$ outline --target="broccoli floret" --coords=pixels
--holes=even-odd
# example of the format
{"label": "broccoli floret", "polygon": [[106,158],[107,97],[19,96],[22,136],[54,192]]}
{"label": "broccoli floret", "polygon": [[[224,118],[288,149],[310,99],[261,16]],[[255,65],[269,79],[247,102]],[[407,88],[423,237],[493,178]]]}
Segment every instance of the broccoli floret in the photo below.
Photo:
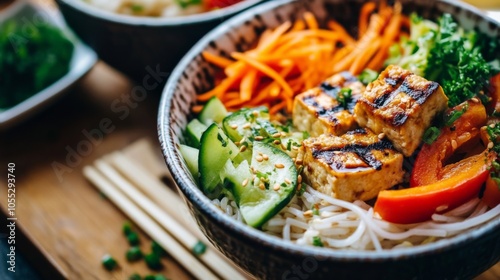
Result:
{"label": "broccoli floret", "polygon": [[411,15],[410,38],[403,38],[400,43],[391,47],[389,51],[389,58],[385,64],[395,64],[427,79],[438,82],[442,87],[449,100],[448,104],[451,108],[476,95],[489,84],[489,78],[500,71],[500,43],[498,39],[490,38],[486,35],[477,31],[465,31],[455,22],[450,14],[444,14],[439,20],[437,24],[431,21],[423,19],[415,15]]}
{"label": "broccoli floret", "polygon": [[429,20],[425,20],[415,14],[411,14],[410,34],[410,38],[402,38],[401,42],[392,46],[389,51],[389,58],[385,63],[386,65],[395,64],[418,75],[423,76],[428,64],[427,59],[434,43],[434,42],[438,28],[437,24]]}

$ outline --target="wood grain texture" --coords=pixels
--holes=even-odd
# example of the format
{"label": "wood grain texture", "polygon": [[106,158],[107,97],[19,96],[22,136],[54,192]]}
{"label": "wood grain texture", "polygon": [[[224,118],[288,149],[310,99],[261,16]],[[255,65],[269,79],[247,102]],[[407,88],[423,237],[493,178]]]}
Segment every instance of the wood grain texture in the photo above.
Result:
{"label": "wood grain texture", "polygon": [[[65,96],[29,120],[9,130],[0,132],[0,209],[5,212],[7,187],[6,182],[6,167],[8,162],[14,162],[16,166],[17,203],[16,212],[19,234],[21,230],[31,242],[18,238],[18,248],[39,268],[41,275],[48,279],[56,279],[60,277],[71,279],[125,279],[134,272],[144,275],[152,273],[143,262],[129,263],[125,260],[125,254],[128,244],[121,231],[122,223],[127,220],[126,216],[109,201],[102,198],[97,190],[84,179],[81,171],[83,166],[106,154],[125,147],[139,138],[147,137],[156,140],[156,118],[159,94],[151,92],[145,100],[134,105],[126,105],[126,95],[130,93],[133,86],[128,80],[109,69],[104,64],[99,64]],[[115,127],[113,132],[105,134],[102,140],[96,142],[86,156],[81,156],[81,161],[70,168],[71,172],[64,173],[62,182],[58,179],[52,166],[54,162],[67,165],[68,149],[74,149],[87,138],[82,131],[89,131],[99,128],[99,122],[105,118],[109,118]],[[193,278],[172,259],[164,259],[165,268],[159,272],[172,279],[180,280]],[[100,261],[102,256],[107,253],[113,255],[121,265],[121,270],[111,273],[102,268]],[[478,280],[500,280],[500,263],[477,277]],[[140,231],[143,251],[149,252],[150,239]],[[129,109],[129,115],[124,118],[124,112],[111,109],[114,102]],[[36,264],[51,265],[51,268],[41,268]],[[43,262],[39,259],[42,254],[45,259]]]}

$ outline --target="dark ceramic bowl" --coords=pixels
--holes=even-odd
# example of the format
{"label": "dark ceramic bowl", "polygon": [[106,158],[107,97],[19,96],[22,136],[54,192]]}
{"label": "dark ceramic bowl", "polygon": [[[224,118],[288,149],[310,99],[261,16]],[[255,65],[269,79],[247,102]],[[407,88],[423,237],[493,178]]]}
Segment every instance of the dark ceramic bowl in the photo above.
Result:
{"label": "dark ceramic bowl", "polygon": [[[488,269],[500,260],[500,218],[496,218],[483,226],[463,234],[429,244],[408,248],[401,248],[379,252],[337,250],[307,246],[300,246],[266,234],[234,220],[217,209],[195,184],[176,147],[176,143],[183,142],[182,133],[190,115],[190,107],[194,104],[196,95],[210,88],[213,84],[214,69],[199,54],[205,50],[216,53],[226,54],[239,49],[244,49],[253,43],[264,27],[276,27],[280,22],[297,17],[305,9],[312,11],[320,20],[331,16],[348,26],[355,26],[360,5],[364,1],[326,0],[312,0],[304,1],[280,0],[266,3],[253,8],[231,19],[208,34],[191,49],[174,70],[163,92],[159,115],[159,132],[162,149],[168,166],[180,191],[184,196],[192,214],[203,231],[215,246],[239,266],[260,279],[469,279]],[[453,1],[425,1],[403,0],[404,13],[416,11],[427,18],[435,18],[443,12],[451,12],[466,28],[477,27],[493,36],[499,36],[500,30],[498,24],[487,18],[476,9]]]}
{"label": "dark ceramic bowl", "polygon": [[67,23],[79,37],[93,49],[102,60],[140,83],[149,72],[144,68],[149,67],[153,69],[159,68],[163,72],[170,72],[186,52],[205,34],[226,19],[263,0],[246,0],[234,5],[221,9],[209,12],[172,18],[160,18],[128,16],[100,10],[86,3],[82,0],[56,0]]}

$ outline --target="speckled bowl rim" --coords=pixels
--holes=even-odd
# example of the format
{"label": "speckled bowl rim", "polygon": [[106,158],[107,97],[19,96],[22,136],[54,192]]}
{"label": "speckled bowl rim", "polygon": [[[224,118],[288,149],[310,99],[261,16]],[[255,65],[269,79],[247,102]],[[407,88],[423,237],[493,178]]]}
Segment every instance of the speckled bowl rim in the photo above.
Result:
{"label": "speckled bowl rim", "polygon": [[264,0],[246,0],[224,8],[202,13],[176,17],[142,17],[129,15],[119,14],[97,8],[81,0],[56,0],[76,9],[87,16],[114,23],[133,26],[148,26],[152,27],[171,26],[178,26],[196,24],[225,18],[248,8]]}
{"label": "speckled bowl rim", "polygon": [[[158,116],[158,128],[160,144],[168,167],[177,185],[189,201],[205,215],[224,229],[228,231],[228,234],[256,242],[281,254],[292,254],[296,256],[311,257],[323,260],[334,260],[343,262],[358,261],[383,262],[429,255],[456,248],[481,237],[495,232],[500,232],[500,218],[493,219],[487,224],[463,234],[431,243],[408,248],[402,248],[380,251],[363,251],[341,250],[298,245],[250,227],[232,218],[218,210],[202,192],[191,180],[189,175],[181,168],[183,162],[176,150],[175,142],[169,126],[171,119],[171,102],[175,92],[176,85],[183,72],[194,59],[209,43],[236,26],[240,26],[246,21],[256,16],[296,1],[293,0],[273,0],[273,1],[256,6],[227,21],[210,32],[205,36],[186,54],[173,71],[163,91]],[[465,3],[458,3],[451,0],[439,0],[443,2],[470,11],[488,22],[498,25],[494,20],[489,18],[479,10]]]}

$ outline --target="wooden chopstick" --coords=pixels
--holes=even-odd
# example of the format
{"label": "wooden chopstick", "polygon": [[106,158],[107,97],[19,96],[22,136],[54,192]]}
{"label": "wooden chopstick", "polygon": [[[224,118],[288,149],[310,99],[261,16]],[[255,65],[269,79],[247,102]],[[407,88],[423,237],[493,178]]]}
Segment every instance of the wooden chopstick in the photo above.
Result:
{"label": "wooden chopstick", "polygon": [[188,228],[200,239],[206,241],[206,238],[199,229],[194,220],[190,216],[186,214],[188,210],[186,206],[181,199],[179,195],[169,188],[164,185],[159,179],[150,174],[141,166],[133,162],[126,156],[120,152],[115,152],[109,155],[109,162],[142,191],[152,199],[169,214],[174,217],[187,228]]}
{"label": "wooden chopstick", "polygon": [[196,258],[173,238],[169,235],[146,214],[141,210],[115,187],[114,185],[98,172],[94,167],[86,166],[83,170],[84,175],[118,207],[149,235],[161,245],[164,249],[197,278],[202,279],[219,279]]}
{"label": "wooden chopstick", "polygon": [[[97,160],[95,163],[96,167],[106,176],[124,193],[140,207],[175,237],[187,248],[192,248],[200,241],[191,232],[187,230],[176,220],[160,208],[153,202],[133,186],[114,169],[109,164],[102,160]],[[220,256],[214,252],[212,248],[207,247],[205,252],[197,257],[225,279],[237,280],[245,278],[226,261]],[[168,203],[166,199],[163,203]],[[186,211],[184,214],[188,214]]]}

